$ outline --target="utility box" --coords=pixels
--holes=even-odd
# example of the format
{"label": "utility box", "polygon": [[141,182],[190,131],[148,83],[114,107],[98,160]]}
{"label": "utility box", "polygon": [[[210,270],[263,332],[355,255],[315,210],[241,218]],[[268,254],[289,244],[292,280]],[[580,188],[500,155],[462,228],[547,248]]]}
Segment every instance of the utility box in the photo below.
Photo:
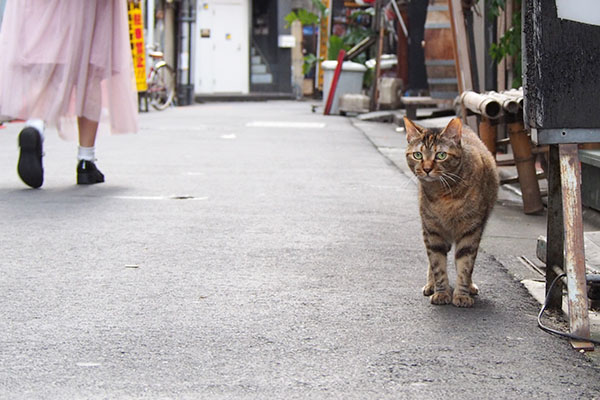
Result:
{"label": "utility box", "polygon": [[362,94],[345,94],[340,97],[339,110],[340,114],[344,115],[349,114],[358,114],[365,113],[369,112],[370,100],[369,96]]}
{"label": "utility box", "polygon": [[523,32],[524,114],[525,122],[532,130],[532,139],[541,144],[600,142],[600,25],[599,18],[589,19],[596,14],[589,7],[591,3],[585,0],[523,0],[523,14],[524,19]]}
{"label": "utility box", "polygon": [[394,109],[399,107],[400,103],[401,93],[403,89],[403,83],[402,79],[398,78],[390,77],[381,77],[378,85],[379,91],[378,102],[381,108],[388,109]]}
{"label": "utility box", "polygon": [[[330,114],[339,114],[339,100],[343,94],[361,94],[364,74],[367,69],[364,65],[345,60],[342,65],[342,69],[340,74],[332,104]],[[321,66],[324,72],[323,95],[323,101],[326,102],[329,94],[334,73],[337,66],[337,60],[329,60],[322,62]]]}

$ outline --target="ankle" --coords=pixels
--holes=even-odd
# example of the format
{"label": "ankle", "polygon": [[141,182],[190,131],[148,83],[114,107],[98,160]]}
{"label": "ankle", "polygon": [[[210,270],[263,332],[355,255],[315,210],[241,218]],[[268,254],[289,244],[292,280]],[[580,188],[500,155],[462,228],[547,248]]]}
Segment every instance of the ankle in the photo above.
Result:
{"label": "ankle", "polygon": [[94,162],[95,160],[95,146],[88,147],[80,146],[78,148],[78,154],[77,158],[78,160],[82,160]]}
{"label": "ankle", "polygon": [[45,135],[44,133],[45,129],[45,124],[43,120],[41,119],[33,118],[29,118],[25,123],[25,127],[31,127],[36,129],[39,133],[43,142]]}

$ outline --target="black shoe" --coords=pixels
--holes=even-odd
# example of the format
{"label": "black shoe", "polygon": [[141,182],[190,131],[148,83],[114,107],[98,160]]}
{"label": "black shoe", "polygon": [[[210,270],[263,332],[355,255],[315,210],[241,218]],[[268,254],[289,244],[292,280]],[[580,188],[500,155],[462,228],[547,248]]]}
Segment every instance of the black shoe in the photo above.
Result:
{"label": "black shoe", "polygon": [[97,168],[94,162],[85,160],[79,160],[77,167],[77,184],[83,185],[100,183],[104,182],[104,176]]}
{"label": "black shoe", "polygon": [[43,154],[42,147],[42,138],[39,131],[35,128],[31,127],[26,127],[20,132],[18,140],[20,149],[20,154],[18,162],[17,170],[20,177],[27,185],[33,188],[38,188],[42,186],[43,182],[43,171],[42,158]]}

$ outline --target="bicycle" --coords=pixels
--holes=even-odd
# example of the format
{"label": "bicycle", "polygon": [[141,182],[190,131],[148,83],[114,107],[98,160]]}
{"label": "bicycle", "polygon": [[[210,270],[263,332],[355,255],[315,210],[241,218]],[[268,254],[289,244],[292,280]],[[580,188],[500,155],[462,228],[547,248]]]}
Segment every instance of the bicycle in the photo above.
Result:
{"label": "bicycle", "polygon": [[168,65],[164,59],[164,53],[160,51],[152,50],[148,52],[148,56],[154,60],[152,65],[148,74],[147,82],[148,86],[146,94],[150,104],[154,109],[161,111],[173,104],[175,97],[175,88],[176,84],[175,73],[172,67]]}

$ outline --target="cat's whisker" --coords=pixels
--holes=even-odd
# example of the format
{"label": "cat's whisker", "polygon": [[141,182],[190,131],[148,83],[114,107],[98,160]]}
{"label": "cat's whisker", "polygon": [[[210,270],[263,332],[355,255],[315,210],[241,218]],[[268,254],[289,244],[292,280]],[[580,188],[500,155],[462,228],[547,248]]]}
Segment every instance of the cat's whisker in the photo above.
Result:
{"label": "cat's whisker", "polygon": [[447,173],[443,173],[442,175],[443,177],[448,179],[453,182],[453,183],[458,184],[457,180],[453,177]]}
{"label": "cat's whisker", "polygon": [[409,178],[400,188],[403,189],[407,186],[412,182],[418,183],[418,177],[414,175],[410,175]]}
{"label": "cat's whisker", "polygon": [[462,183],[464,181],[463,177],[460,176],[456,174],[449,172],[445,172],[445,174],[454,178],[458,180],[457,183]]}
{"label": "cat's whisker", "polygon": [[453,176],[444,175],[445,178],[450,180],[455,186],[458,186],[464,182],[461,181],[457,181],[456,178],[452,177]]}
{"label": "cat's whisker", "polygon": [[453,193],[451,186],[444,177],[445,176],[439,176],[440,180],[445,188],[447,188],[450,193],[450,194],[454,194]]}

